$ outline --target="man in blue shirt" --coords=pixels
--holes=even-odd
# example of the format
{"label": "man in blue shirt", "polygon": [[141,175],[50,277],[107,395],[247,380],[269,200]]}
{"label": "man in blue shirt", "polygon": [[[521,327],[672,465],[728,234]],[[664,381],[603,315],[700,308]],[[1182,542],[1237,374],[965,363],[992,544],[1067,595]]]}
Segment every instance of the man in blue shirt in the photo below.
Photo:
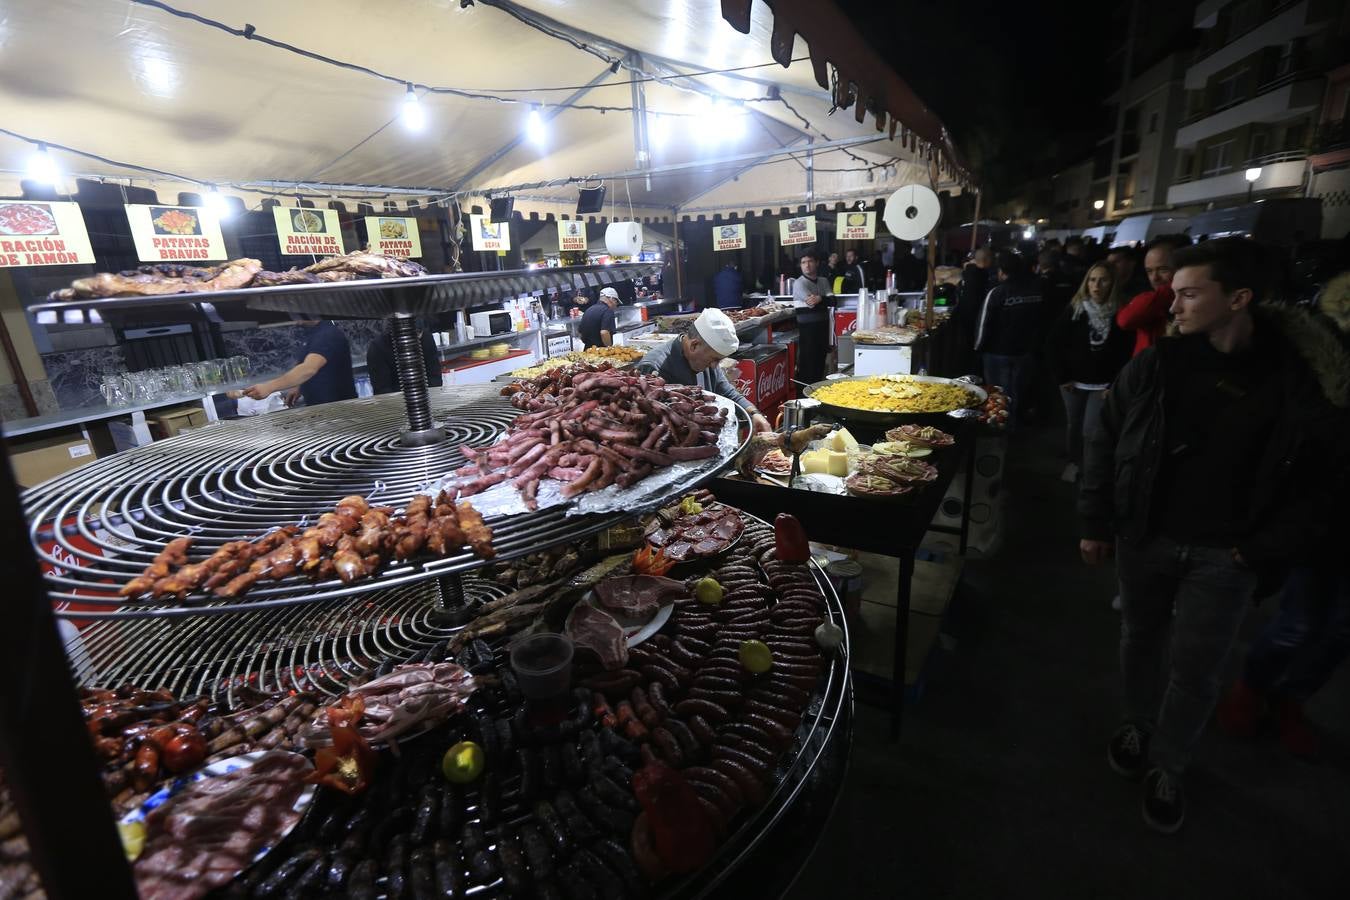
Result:
{"label": "man in blue shirt", "polygon": [[716,306],[721,309],[738,309],[742,307],[743,279],[736,262],[732,261],[727,263],[713,278],[713,288]]}
{"label": "man in blue shirt", "polygon": [[278,391],[286,392],[287,406],[294,404],[297,392],[309,406],[357,397],[349,343],[345,334],[331,320],[304,320],[299,323],[306,331],[304,345],[298,355],[299,363],[282,376],[250,386],[242,393],[254,400],[261,400]]}

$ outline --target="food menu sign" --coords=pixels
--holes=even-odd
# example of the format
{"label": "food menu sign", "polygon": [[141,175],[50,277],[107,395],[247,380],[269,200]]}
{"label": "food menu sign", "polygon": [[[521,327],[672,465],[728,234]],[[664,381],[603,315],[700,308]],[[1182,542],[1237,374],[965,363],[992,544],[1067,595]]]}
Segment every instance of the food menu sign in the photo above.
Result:
{"label": "food menu sign", "polygon": [[75,202],[48,202],[0,201],[0,268],[94,263],[94,256],[80,209]]}
{"label": "food menu sign", "polygon": [[855,211],[838,213],[836,240],[872,240],[875,235],[875,212],[867,212]]}
{"label": "food menu sign", "polygon": [[569,220],[557,222],[559,246],[559,251],[566,252],[585,251],[589,248],[585,223],[580,220]]}
{"label": "food menu sign", "polygon": [[807,243],[814,243],[816,239],[816,223],[814,215],[780,220],[779,224],[780,234],[780,243],[785,246]]}
{"label": "food menu sign", "polygon": [[417,219],[409,217],[377,216],[366,216],[365,221],[370,248],[373,252],[401,258],[420,258],[422,254]]}
{"label": "food menu sign", "polygon": [[339,255],[345,253],[338,214],[335,210],[285,207],[277,206],[273,210],[281,252],[285,255]]}
{"label": "food menu sign", "polygon": [[475,251],[505,251],[510,249],[510,236],[507,222],[492,222],[488,216],[477,214],[473,214],[469,216],[472,241],[472,246]]}
{"label": "food menu sign", "polygon": [[223,260],[227,258],[217,213],[209,209],[193,207],[146,205],[126,205],[125,209],[138,257],[143,262],[159,262]]}
{"label": "food menu sign", "polygon": [[714,226],[713,230],[714,250],[719,251],[744,249],[746,245],[745,224],[725,225]]}

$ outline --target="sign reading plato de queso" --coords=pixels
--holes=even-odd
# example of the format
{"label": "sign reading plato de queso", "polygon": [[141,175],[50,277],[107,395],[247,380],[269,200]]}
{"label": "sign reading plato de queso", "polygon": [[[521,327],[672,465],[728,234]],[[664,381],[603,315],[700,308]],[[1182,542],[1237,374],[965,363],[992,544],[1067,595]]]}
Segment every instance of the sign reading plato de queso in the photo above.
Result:
{"label": "sign reading plato de queso", "polygon": [[139,260],[146,262],[163,262],[225,260],[227,256],[221,232],[218,214],[213,210],[195,207],[146,205],[126,205],[125,209]]}
{"label": "sign reading plato de queso", "polygon": [[807,243],[814,243],[816,239],[816,223],[814,215],[780,220],[779,224],[780,234],[780,243],[785,246]]}
{"label": "sign reading plato de queso", "polygon": [[558,231],[559,251],[566,252],[584,251],[588,249],[588,242],[585,222],[580,220],[571,220],[557,222]]}
{"label": "sign reading plato de queso", "polygon": [[714,251],[720,251],[743,249],[746,245],[746,235],[744,223],[734,225],[713,225],[713,231]]}
{"label": "sign reading plato de queso", "polygon": [[0,201],[0,268],[94,263],[94,256],[79,205],[73,202],[52,202]]}
{"label": "sign reading plato de queso", "polygon": [[417,220],[410,217],[380,216],[366,216],[365,221],[370,248],[373,252],[401,258],[417,258],[422,256]]}
{"label": "sign reading plato de queso", "polygon": [[273,210],[281,253],[285,255],[339,255],[345,252],[343,244],[338,213],[333,210],[277,206]]}
{"label": "sign reading plato de queso", "polygon": [[505,251],[510,249],[509,222],[492,222],[488,216],[473,213],[470,217],[470,228],[472,240],[472,246],[475,251]]}
{"label": "sign reading plato de queso", "polygon": [[875,235],[875,212],[866,212],[854,211],[838,213],[838,221],[836,235],[837,240],[872,240]]}

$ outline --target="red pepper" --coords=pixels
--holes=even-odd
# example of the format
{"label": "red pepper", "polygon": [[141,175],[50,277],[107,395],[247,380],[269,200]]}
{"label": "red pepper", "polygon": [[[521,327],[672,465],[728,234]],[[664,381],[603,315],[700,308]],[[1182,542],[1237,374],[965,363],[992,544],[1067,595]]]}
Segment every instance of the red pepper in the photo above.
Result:
{"label": "red pepper", "polygon": [[317,749],[315,756],[315,771],[304,778],[305,783],[325,785],[350,795],[361,794],[368,786],[377,761],[376,753],[354,727],[342,726],[329,726],[334,746]]}
{"label": "red pepper", "polygon": [[663,549],[653,551],[649,544],[634,553],[633,566],[634,570],[641,574],[660,576],[664,575],[675,565],[675,561],[668,558]]}
{"label": "red pepper", "polygon": [[697,870],[710,859],[716,846],[713,828],[696,792],[682,774],[659,762],[651,762],[633,776],[632,785],[634,792],[646,815],[658,856],[667,869],[676,874]]}
{"label": "red pepper", "polygon": [[355,727],[360,720],[364,713],[364,702],[362,698],[344,694],[337,702],[329,706],[326,711],[330,728],[345,727]]}
{"label": "red pepper", "polygon": [[775,520],[775,547],[778,560],[788,563],[805,563],[810,557],[809,543],[801,523],[793,516],[786,513],[779,513]]}

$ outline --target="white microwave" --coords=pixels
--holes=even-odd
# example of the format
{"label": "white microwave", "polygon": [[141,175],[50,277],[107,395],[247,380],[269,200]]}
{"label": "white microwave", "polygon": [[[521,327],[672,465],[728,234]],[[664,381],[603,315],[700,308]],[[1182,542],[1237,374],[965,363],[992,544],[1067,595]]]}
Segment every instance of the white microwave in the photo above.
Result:
{"label": "white microwave", "polygon": [[513,330],[512,314],[505,311],[490,311],[488,312],[475,312],[470,314],[470,323],[473,327],[475,336],[480,337],[508,333]]}

